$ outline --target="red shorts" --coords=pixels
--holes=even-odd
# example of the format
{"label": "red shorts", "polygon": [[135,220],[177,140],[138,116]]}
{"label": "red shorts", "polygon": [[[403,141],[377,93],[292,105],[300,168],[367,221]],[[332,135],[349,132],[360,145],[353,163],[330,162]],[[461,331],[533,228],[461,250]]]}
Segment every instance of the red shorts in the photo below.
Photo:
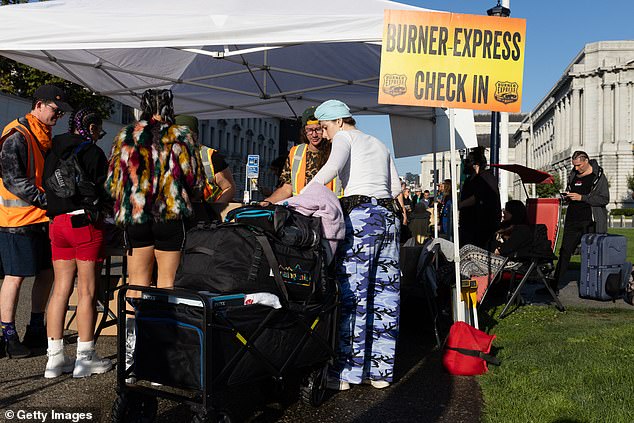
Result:
{"label": "red shorts", "polygon": [[75,259],[85,261],[101,261],[103,258],[103,229],[99,226],[93,224],[89,224],[85,226],[73,228],[71,224],[71,215],[67,214],[63,214],[54,217],[50,224],[49,236],[51,241],[52,260],[71,260]]}

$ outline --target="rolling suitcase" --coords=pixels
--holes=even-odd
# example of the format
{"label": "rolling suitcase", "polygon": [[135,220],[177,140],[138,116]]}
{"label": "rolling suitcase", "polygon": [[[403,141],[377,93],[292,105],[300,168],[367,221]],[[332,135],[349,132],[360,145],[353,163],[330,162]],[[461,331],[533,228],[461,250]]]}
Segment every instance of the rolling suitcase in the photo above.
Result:
{"label": "rolling suitcase", "polygon": [[581,274],[579,282],[579,297],[600,300],[614,300],[622,295],[632,267],[631,263],[626,262],[627,242],[625,236],[606,234],[584,234],[581,240]]}

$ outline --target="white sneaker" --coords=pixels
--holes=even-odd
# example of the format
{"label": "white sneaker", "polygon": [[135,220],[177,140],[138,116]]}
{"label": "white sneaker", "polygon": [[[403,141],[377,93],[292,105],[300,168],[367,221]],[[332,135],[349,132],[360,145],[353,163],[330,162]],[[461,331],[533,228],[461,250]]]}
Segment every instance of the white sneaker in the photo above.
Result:
{"label": "white sneaker", "polygon": [[73,359],[65,355],[63,349],[52,353],[49,351],[47,351],[48,360],[46,366],[44,374],[44,378],[50,379],[58,377],[63,373],[68,373],[73,372],[73,370],[75,363]]}
{"label": "white sneaker", "polygon": [[351,389],[350,388],[350,386],[349,382],[340,380],[336,378],[329,377],[326,385],[327,389],[342,391]]}
{"label": "white sneaker", "polygon": [[373,380],[367,379],[362,382],[365,384],[369,384],[375,388],[378,389],[383,389],[389,387],[391,383],[383,380]]}
{"label": "white sneaker", "polygon": [[93,374],[101,374],[107,372],[112,368],[112,364],[111,360],[99,357],[94,349],[92,350],[82,351],[78,351],[72,378],[80,378],[87,377]]}

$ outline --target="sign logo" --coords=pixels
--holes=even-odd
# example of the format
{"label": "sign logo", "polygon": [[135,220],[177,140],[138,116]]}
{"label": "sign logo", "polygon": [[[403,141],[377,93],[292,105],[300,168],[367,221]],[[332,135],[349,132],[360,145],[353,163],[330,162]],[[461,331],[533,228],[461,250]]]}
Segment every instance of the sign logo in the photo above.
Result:
{"label": "sign logo", "polygon": [[494,95],[495,100],[504,104],[508,104],[516,102],[518,99],[518,89],[519,85],[515,82],[500,81],[495,83],[495,87],[496,87]]}
{"label": "sign logo", "polygon": [[286,283],[295,284],[303,286],[310,286],[312,282],[312,275],[310,271],[303,270],[299,264],[298,264],[293,267],[279,265],[280,274],[282,278]]}
{"label": "sign logo", "polygon": [[394,97],[402,95],[407,92],[406,81],[407,83],[407,76],[403,74],[385,74],[383,80],[382,91],[386,94],[390,95]]}

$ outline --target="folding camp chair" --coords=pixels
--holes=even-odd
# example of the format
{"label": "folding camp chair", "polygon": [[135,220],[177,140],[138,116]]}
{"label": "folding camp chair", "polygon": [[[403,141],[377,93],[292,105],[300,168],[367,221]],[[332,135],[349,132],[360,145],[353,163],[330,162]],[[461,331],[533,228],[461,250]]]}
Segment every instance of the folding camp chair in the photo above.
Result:
{"label": "folding camp chair", "polygon": [[[507,257],[504,262],[503,266],[498,270],[487,290],[492,286],[495,280],[500,279],[499,276],[505,272],[510,272],[505,267],[510,260],[521,263],[528,268],[523,273],[515,270],[510,270],[511,276],[511,287],[517,279],[517,275],[522,275],[521,280],[514,289],[508,301],[499,316],[499,318],[504,318],[507,314],[510,307],[519,298],[521,290],[531,276],[536,276],[536,279],[544,285],[553,299],[559,311],[565,311],[564,307],[546,279],[542,270],[543,266],[550,264],[555,257],[554,254],[544,255],[531,254],[526,256],[521,256]],[[546,226],[542,224],[538,225],[534,225],[534,238],[537,240],[546,238]]]}

